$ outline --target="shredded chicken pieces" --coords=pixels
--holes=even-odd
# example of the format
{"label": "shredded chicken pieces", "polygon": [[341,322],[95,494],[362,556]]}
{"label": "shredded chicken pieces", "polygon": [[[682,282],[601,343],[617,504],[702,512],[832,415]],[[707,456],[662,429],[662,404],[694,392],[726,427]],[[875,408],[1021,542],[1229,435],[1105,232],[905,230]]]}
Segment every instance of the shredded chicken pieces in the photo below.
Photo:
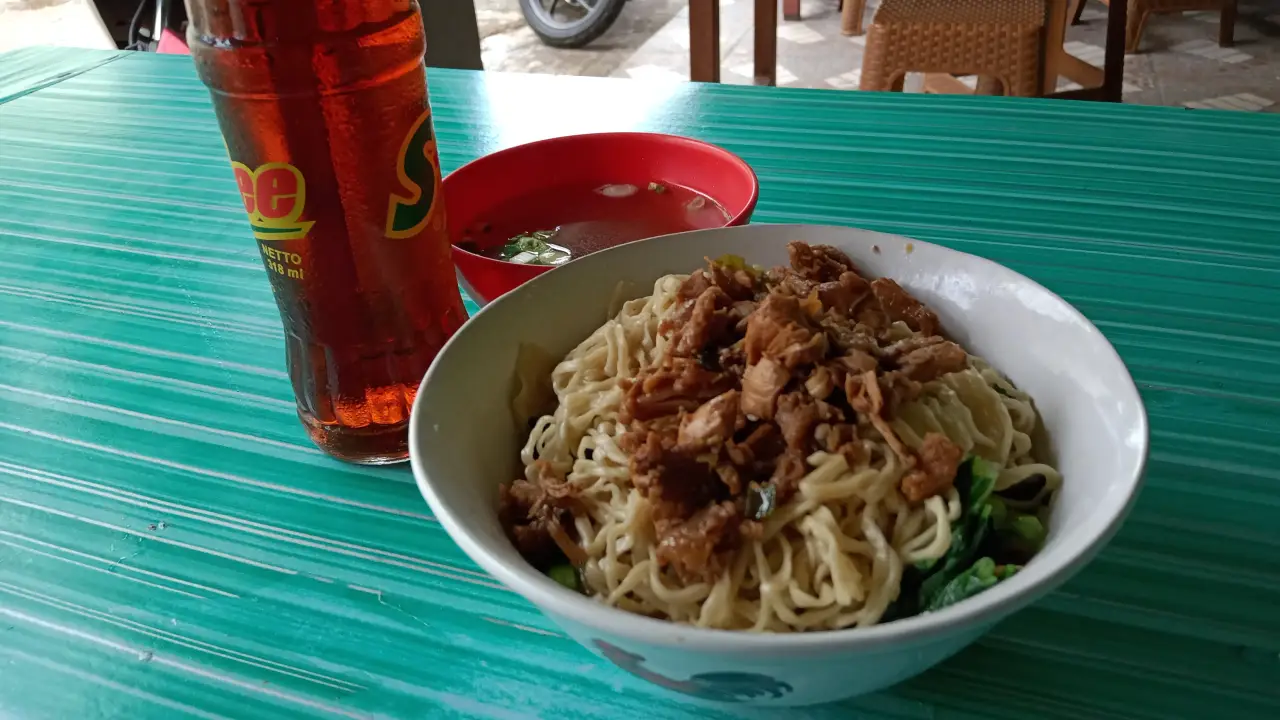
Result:
{"label": "shredded chicken pieces", "polygon": [[[843,454],[853,465],[866,459],[866,440],[881,436],[905,471],[899,489],[908,501],[916,504],[951,488],[963,452],[942,434],[928,433],[919,449],[908,448],[894,433],[891,422],[898,407],[919,395],[923,384],[967,367],[968,355],[957,345],[941,336],[938,316],[891,279],[866,280],[848,257],[833,247],[790,243],[790,266],[757,273],[737,261],[715,262],[687,278],[679,292],[677,305],[659,329],[670,339],[668,353],[657,366],[646,369],[629,386],[620,419],[627,429],[619,444],[629,456],[633,483],[651,504],[659,562],[687,581],[714,580],[743,541],[757,535],[764,516],[793,496],[806,472],[805,458],[817,450]],[[567,486],[539,472],[537,484],[521,479],[502,489],[502,522],[523,554],[538,565],[558,550],[576,560],[566,516],[575,501]],[[906,339],[890,328],[899,321],[916,333]]]}

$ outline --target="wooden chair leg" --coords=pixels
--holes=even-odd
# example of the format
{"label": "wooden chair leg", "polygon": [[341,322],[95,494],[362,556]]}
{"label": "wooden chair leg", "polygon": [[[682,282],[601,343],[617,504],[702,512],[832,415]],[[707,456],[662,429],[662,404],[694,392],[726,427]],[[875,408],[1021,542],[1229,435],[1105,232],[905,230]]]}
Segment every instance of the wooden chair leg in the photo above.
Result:
{"label": "wooden chair leg", "polygon": [[1081,16],[1086,4],[1087,0],[1072,0],[1070,12],[1070,25],[1078,25],[1081,21]]}
{"label": "wooden chair leg", "polygon": [[1220,47],[1233,47],[1234,43],[1234,28],[1237,12],[1237,0],[1224,0],[1220,17],[1219,40]]}
{"label": "wooden chair leg", "polygon": [[754,39],[753,48],[755,85],[776,86],[777,70],[777,24],[778,0],[755,0],[754,11]]}
{"label": "wooden chair leg", "polygon": [[783,0],[783,16],[786,21],[797,21],[801,20],[801,4],[800,0]]}
{"label": "wooden chair leg", "polygon": [[841,15],[841,31],[845,36],[859,35],[863,34],[863,22],[866,0],[842,0]]}
{"label": "wooden chair leg", "polygon": [[901,72],[892,78],[889,84],[889,90],[896,92],[902,92],[904,91],[906,72]]}
{"label": "wooden chair leg", "polygon": [[1146,9],[1138,10],[1130,7],[1131,12],[1126,19],[1126,32],[1125,53],[1137,53],[1143,32],[1150,13]]}

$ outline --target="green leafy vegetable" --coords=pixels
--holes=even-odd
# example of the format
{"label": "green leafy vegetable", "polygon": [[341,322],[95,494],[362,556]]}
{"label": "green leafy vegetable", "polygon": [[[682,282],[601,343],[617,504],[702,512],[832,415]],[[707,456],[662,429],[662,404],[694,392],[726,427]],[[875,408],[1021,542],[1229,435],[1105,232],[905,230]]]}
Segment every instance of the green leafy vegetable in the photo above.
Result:
{"label": "green leafy vegetable", "polygon": [[744,258],[735,254],[724,254],[715,259],[714,263],[732,270],[748,270],[749,268]]}
{"label": "green leafy vegetable", "polygon": [[536,231],[514,237],[504,245],[498,255],[499,259],[520,264],[551,265],[559,265],[572,258],[569,249],[549,243],[555,236],[555,231]]}
{"label": "green leafy vegetable", "polygon": [[1010,507],[994,495],[989,501],[993,507],[992,524],[994,532],[982,551],[992,556],[997,562],[1010,563],[1025,563],[1042,548],[1047,536],[1047,531],[1043,521],[1035,514],[1021,511]]}
{"label": "green leafy vegetable", "polygon": [[999,466],[975,456],[966,459],[958,469],[954,484],[961,499],[962,515],[952,525],[951,543],[947,553],[937,560],[920,561],[904,570],[899,596],[887,609],[882,622],[940,609],[973,596],[1015,574],[1021,568],[1018,562],[1005,562],[1005,557],[1030,558],[1044,542],[1044,524],[1038,516],[1011,508],[994,490],[1000,471]]}
{"label": "green leafy vegetable", "polygon": [[1046,535],[1046,530],[1038,517],[1034,515],[1019,513],[1009,519],[1009,528],[1021,538],[1038,548],[1042,546]]}
{"label": "green leafy vegetable", "polygon": [[1013,576],[1020,568],[1015,565],[997,565],[991,558],[983,557],[977,561],[967,570],[959,574],[936,593],[924,608],[926,612],[935,611],[964,600],[992,587],[999,582]]}
{"label": "green leafy vegetable", "polygon": [[580,591],[581,589],[577,570],[570,564],[559,564],[551,567],[547,573],[553,580],[567,588],[576,591]]}
{"label": "green leafy vegetable", "polygon": [[734,254],[725,254],[713,260],[714,264],[718,265],[733,271],[741,270],[745,272],[758,284],[765,271],[760,266],[748,264],[743,257]]}
{"label": "green leafy vegetable", "polygon": [[[998,466],[980,457],[974,456],[960,467],[955,483],[965,507],[968,512],[972,513],[976,507],[986,502],[993,492],[1000,470]],[[965,484],[966,468],[968,482]]]}
{"label": "green leafy vegetable", "polygon": [[1040,517],[1036,514],[1019,510],[1008,506],[1006,502],[998,496],[992,495],[987,501],[992,507],[992,527],[1002,539],[1016,540],[1037,550],[1043,545],[1047,535],[1047,531]]}
{"label": "green leafy vegetable", "polygon": [[772,483],[767,483],[763,485],[750,485],[746,501],[746,514],[754,520],[761,520],[769,516],[776,507],[776,486]]}
{"label": "green leafy vegetable", "polygon": [[918,569],[929,573],[920,583],[918,597],[918,608],[928,607],[945,586],[970,567],[991,525],[992,505],[988,502],[992,495],[999,472],[997,466],[975,455],[965,461],[958,470],[955,485],[961,498],[963,513],[961,517],[953,526],[950,546],[946,554],[937,561],[917,564]]}
{"label": "green leafy vegetable", "polygon": [[991,518],[993,527],[999,530],[1007,525],[1007,518],[1010,511],[1002,498],[996,495],[992,495],[988,501],[992,508]]}
{"label": "green leafy vegetable", "polygon": [[952,544],[947,553],[938,564],[936,570],[921,582],[919,595],[921,607],[928,607],[940,591],[956,577],[971,565],[977,552],[989,528],[990,506],[984,503],[980,507],[976,514],[972,514],[953,528]]}

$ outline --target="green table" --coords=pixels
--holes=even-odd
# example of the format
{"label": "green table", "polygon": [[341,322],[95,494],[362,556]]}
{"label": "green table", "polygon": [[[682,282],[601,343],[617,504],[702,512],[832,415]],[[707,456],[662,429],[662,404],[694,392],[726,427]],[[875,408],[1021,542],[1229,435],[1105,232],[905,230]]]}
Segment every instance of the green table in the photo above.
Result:
{"label": "green table", "polygon": [[[310,446],[294,415],[276,310],[237,196],[205,90],[184,57],[35,50],[0,56],[0,716],[37,720],[227,718],[722,718],[672,703],[573,644],[529,605],[479,571],[434,522],[405,468],[363,469],[332,462]],[[1065,296],[1098,324],[1129,363],[1151,412],[1152,452],[1147,488],[1119,537],[1079,578],[931,673],[882,695],[787,714],[794,718],[1276,718],[1280,707],[1280,116],[1042,101],[906,96],[431,71],[435,118],[445,170],[485,152],[535,138],[578,131],[640,129],[690,134],[736,150],[758,171],[764,189],[756,220],[847,224],[911,235],[1004,262]]]}

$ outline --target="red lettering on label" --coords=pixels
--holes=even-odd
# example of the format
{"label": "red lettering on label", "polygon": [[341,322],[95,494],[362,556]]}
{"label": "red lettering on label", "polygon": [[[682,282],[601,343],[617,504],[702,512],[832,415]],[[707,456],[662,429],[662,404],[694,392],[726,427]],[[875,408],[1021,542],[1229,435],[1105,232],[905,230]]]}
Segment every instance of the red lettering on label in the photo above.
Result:
{"label": "red lettering on label", "polygon": [[259,171],[256,180],[256,198],[258,210],[266,220],[279,220],[291,217],[297,204],[298,180],[296,170],[279,167],[269,167]]}
{"label": "red lettering on label", "polygon": [[252,216],[255,212],[256,205],[255,198],[255,186],[253,174],[245,166],[237,164],[233,164],[233,169],[234,175],[241,197],[243,203],[247,212]]}

